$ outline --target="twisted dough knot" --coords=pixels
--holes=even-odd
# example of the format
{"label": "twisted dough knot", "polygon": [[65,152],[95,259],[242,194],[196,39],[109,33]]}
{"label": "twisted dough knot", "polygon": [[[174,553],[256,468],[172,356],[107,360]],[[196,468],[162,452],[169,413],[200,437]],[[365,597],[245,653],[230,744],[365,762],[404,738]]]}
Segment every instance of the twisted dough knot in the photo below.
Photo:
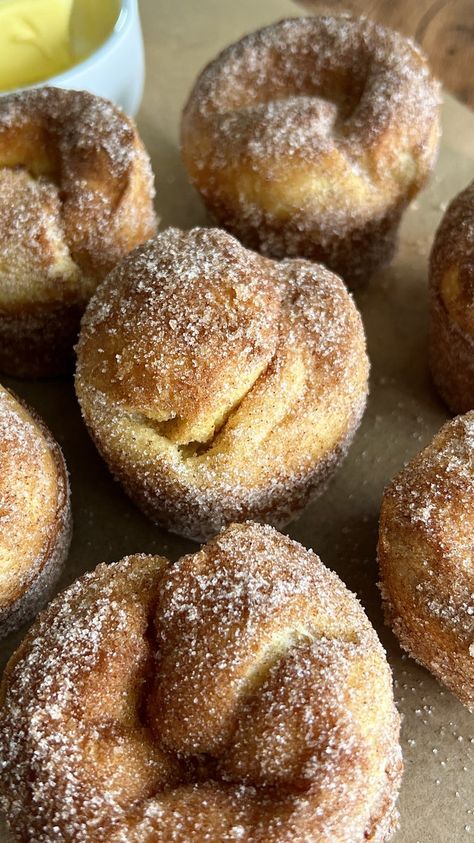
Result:
{"label": "twisted dough knot", "polygon": [[[0,178],[9,180],[15,176],[23,181],[25,170],[33,180],[51,184],[60,203],[60,217],[64,238],[73,260],[84,273],[104,276],[126,252],[155,231],[155,219],[149,200],[152,183],[152,176],[148,159],[133,123],[109,102],[87,93],[50,88],[41,88],[1,98],[0,103]],[[138,201],[139,205],[133,215],[130,208]]]}
{"label": "twisted dough knot", "polygon": [[470,185],[452,200],[445,213],[436,234],[430,258],[430,282],[433,296],[440,298],[450,318],[464,335],[474,338],[474,330],[474,181]]}
{"label": "twisted dough knot", "polygon": [[320,266],[297,260],[277,263],[244,249],[234,238],[217,229],[197,229],[187,232],[169,229],[130,255],[106,280],[91,301],[83,321],[79,343],[76,388],[87,425],[106,460],[134,499],[158,522],[193,537],[207,537],[228,522],[250,516],[282,524],[299,511],[343,455],[356,428],[365,405],[368,369],[363,329],[359,315],[341,280]]}
{"label": "twisted dough knot", "polygon": [[172,566],[157,557],[135,556],[87,575],[53,603],[9,665],[5,680],[2,720],[3,798],[11,824],[21,836],[27,826],[37,841],[215,841],[326,841],[350,843],[385,840],[391,827],[401,766],[398,738],[399,721],[393,703],[390,672],[378,639],[357,601],[315,555],[270,528],[249,523],[230,527],[196,554],[184,557]]}
{"label": "twisted dough knot", "polygon": [[190,177],[215,219],[250,247],[276,257],[299,256],[319,260],[354,283],[363,281],[376,267],[391,257],[402,210],[425,182],[433,166],[439,138],[439,90],[430,73],[426,59],[413,42],[366,19],[343,16],[287,19],[250,34],[226,49],[199,75],[182,115],[182,155]]}
{"label": "twisted dough knot", "polygon": [[0,638],[35,615],[50,595],[67,556],[71,537],[71,516],[67,470],[60,448],[40,419],[11,393],[0,385]]}
{"label": "twisted dough knot", "polygon": [[149,159],[133,122],[109,102],[85,92],[41,88],[0,98],[0,367],[14,374],[54,374],[66,368],[78,330],[80,317],[90,296],[104,276],[132,249],[156,232],[156,219],[153,209],[153,176]]}
{"label": "twisted dough knot", "polygon": [[270,361],[277,347],[280,300],[271,272],[257,255],[246,253],[236,241],[217,230],[194,229],[190,232],[169,229],[128,258],[108,282],[103,295],[91,304],[78,351],[81,361],[78,368],[81,381],[91,381],[111,402],[153,424],[158,433],[179,445],[207,444],[222,426],[234,405],[238,405]]}
{"label": "twisted dough knot", "polygon": [[435,383],[444,400],[454,412],[463,412],[474,409],[474,190],[474,181],[452,200],[437,230],[430,258],[430,363]]}
{"label": "twisted dough knot", "polygon": [[385,490],[381,508],[378,552],[386,616],[404,647],[454,693],[470,710],[474,711],[474,556],[473,542],[474,506],[474,411],[446,423],[427,446],[406,465]]}

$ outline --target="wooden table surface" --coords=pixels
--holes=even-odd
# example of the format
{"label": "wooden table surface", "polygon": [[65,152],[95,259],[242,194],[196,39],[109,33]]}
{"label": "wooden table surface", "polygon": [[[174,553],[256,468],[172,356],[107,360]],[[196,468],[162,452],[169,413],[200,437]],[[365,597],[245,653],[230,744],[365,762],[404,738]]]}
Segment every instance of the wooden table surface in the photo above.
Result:
{"label": "wooden table surface", "polygon": [[348,10],[358,13],[362,13],[379,22],[390,26],[415,39],[423,48],[429,57],[432,68],[445,87],[460,100],[474,109],[474,0],[295,0],[299,5],[317,13],[324,12],[340,13]]}

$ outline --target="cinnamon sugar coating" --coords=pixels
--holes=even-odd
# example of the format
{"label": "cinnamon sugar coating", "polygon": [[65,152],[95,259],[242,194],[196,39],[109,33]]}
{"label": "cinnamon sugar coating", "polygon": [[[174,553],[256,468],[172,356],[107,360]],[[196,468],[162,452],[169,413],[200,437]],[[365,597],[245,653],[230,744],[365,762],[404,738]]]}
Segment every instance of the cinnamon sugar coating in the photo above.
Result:
{"label": "cinnamon sugar coating", "polygon": [[246,245],[274,257],[302,257],[322,262],[354,286],[365,281],[372,272],[392,258],[402,211],[426,181],[433,167],[439,141],[439,89],[419,48],[410,40],[367,19],[343,15],[288,19],[254,32],[226,49],[202,71],[191,93],[182,117],[182,156],[192,184],[197,188],[212,216]]}
{"label": "cinnamon sugar coating", "polygon": [[153,178],[150,162],[133,122],[108,101],[88,93],[46,87],[0,97],[0,370],[19,376],[41,376],[61,373],[71,367],[73,345],[77,337],[81,315],[90,296],[104,276],[132,249],[156,233],[156,220],[153,208]]}
{"label": "cinnamon sugar coating", "polygon": [[71,515],[67,472],[61,450],[39,418],[0,384],[0,636],[4,635],[34,616],[50,595],[67,555],[71,537]]}
{"label": "cinnamon sugar coating", "polygon": [[41,843],[171,843],[245,841],[249,843],[381,843],[389,838],[398,820],[395,806],[402,768],[399,741],[399,718],[394,706],[390,670],[378,638],[355,596],[312,553],[269,527],[250,523],[230,526],[199,551],[170,565],[166,559],[139,554],[85,575],[61,595],[42,614],[10,662],[3,677],[0,719],[0,801],[17,840]]}
{"label": "cinnamon sugar coating", "polygon": [[465,412],[474,408],[474,180],[466,189],[453,199],[446,211],[435,236],[430,259],[430,367],[435,385],[442,398],[453,412]]}
{"label": "cinnamon sugar coating", "polygon": [[445,424],[430,444],[404,468],[385,491],[380,518],[379,557],[386,617],[404,648],[452,691],[470,710],[474,710],[474,556],[472,539],[474,527],[474,413],[470,412]]}
{"label": "cinnamon sugar coating", "polygon": [[367,394],[368,363],[361,319],[341,280],[323,267],[299,260],[277,263],[244,249],[234,238],[218,229],[194,229],[188,232],[169,229],[133,252],[105,281],[90,302],[83,321],[77,351],[76,390],[87,425],[103,457],[132,498],[155,521],[176,532],[197,539],[211,535],[228,522],[250,518],[282,525],[296,515],[327,478],[344,454],[362,416]]}

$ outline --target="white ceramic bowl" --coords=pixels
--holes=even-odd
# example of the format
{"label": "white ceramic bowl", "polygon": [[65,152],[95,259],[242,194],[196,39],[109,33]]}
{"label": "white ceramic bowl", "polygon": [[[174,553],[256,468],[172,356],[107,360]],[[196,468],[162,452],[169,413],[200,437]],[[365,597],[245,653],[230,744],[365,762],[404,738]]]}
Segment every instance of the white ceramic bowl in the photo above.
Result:
{"label": "white ceramic bowl", "polygon": [[88,57],[65,72],[49,78],[39,83],[63,88],[89,91],[112,101],[123,108],[126,113],[133,116],[137,113],[142,97],[144,81],[144,54],[142,33],[137,0],[121,0],[119,16],[112,32],[99,48]]}

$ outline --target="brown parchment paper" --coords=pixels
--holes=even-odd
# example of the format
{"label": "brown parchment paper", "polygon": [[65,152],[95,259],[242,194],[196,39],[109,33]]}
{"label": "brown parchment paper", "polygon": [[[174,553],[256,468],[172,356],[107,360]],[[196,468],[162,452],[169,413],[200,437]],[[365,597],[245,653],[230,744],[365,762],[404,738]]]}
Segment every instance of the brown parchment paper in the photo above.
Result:
{"label": "brown parchment paper", "polygon": [[[359,596],[386,647],[395,678],[395,694],[403,719],[402,740],[406,771],[400,797],[401,827],[395,838],[396,843],[467,843],[474,838],[474,718],[430,674],[403,655],[392,633],[383,625],[375,559],[379,507],[383,488],[405,461],[423,447],[449,415],[433,391],[427,369],[427,258],[434,231],[448,200],[469,182],[474,172],[474,115],[446,95],[443,111],[444,136],[439,161],[431,185],[407,212],[403,222],[399,252],[391,267],[375,278],[356,298],[364,319],[372,365],[370,403],[348,458],[323,496],[313,503],[288,532],[319,555]],[[208,222],[199,200],[189,187],[178,153],[179,114],[198,70],[223,47],[246,32],[284,16],[301,14],[291,0],[140,0],[147,56],[147,79],[143,105],[137,120],[157,175],[157,207],[164,227],[171,224],[185,227]],[[74,535],[70,557],[60,583],[60,589],[101,561],[112,561],[138,551],[164,554],[174,559],[196,547],[192,543],[157,529],[134,507],[111,478],[82,425],[71,381],[22,382],[4,378],[4,384],[14,389],[41,413],[63,447],[70,472],[74,515]],[[23,638],[23,629],[1,643],[2,665]],[[0,840],[9,840],[4,826],[0,827]]]}

